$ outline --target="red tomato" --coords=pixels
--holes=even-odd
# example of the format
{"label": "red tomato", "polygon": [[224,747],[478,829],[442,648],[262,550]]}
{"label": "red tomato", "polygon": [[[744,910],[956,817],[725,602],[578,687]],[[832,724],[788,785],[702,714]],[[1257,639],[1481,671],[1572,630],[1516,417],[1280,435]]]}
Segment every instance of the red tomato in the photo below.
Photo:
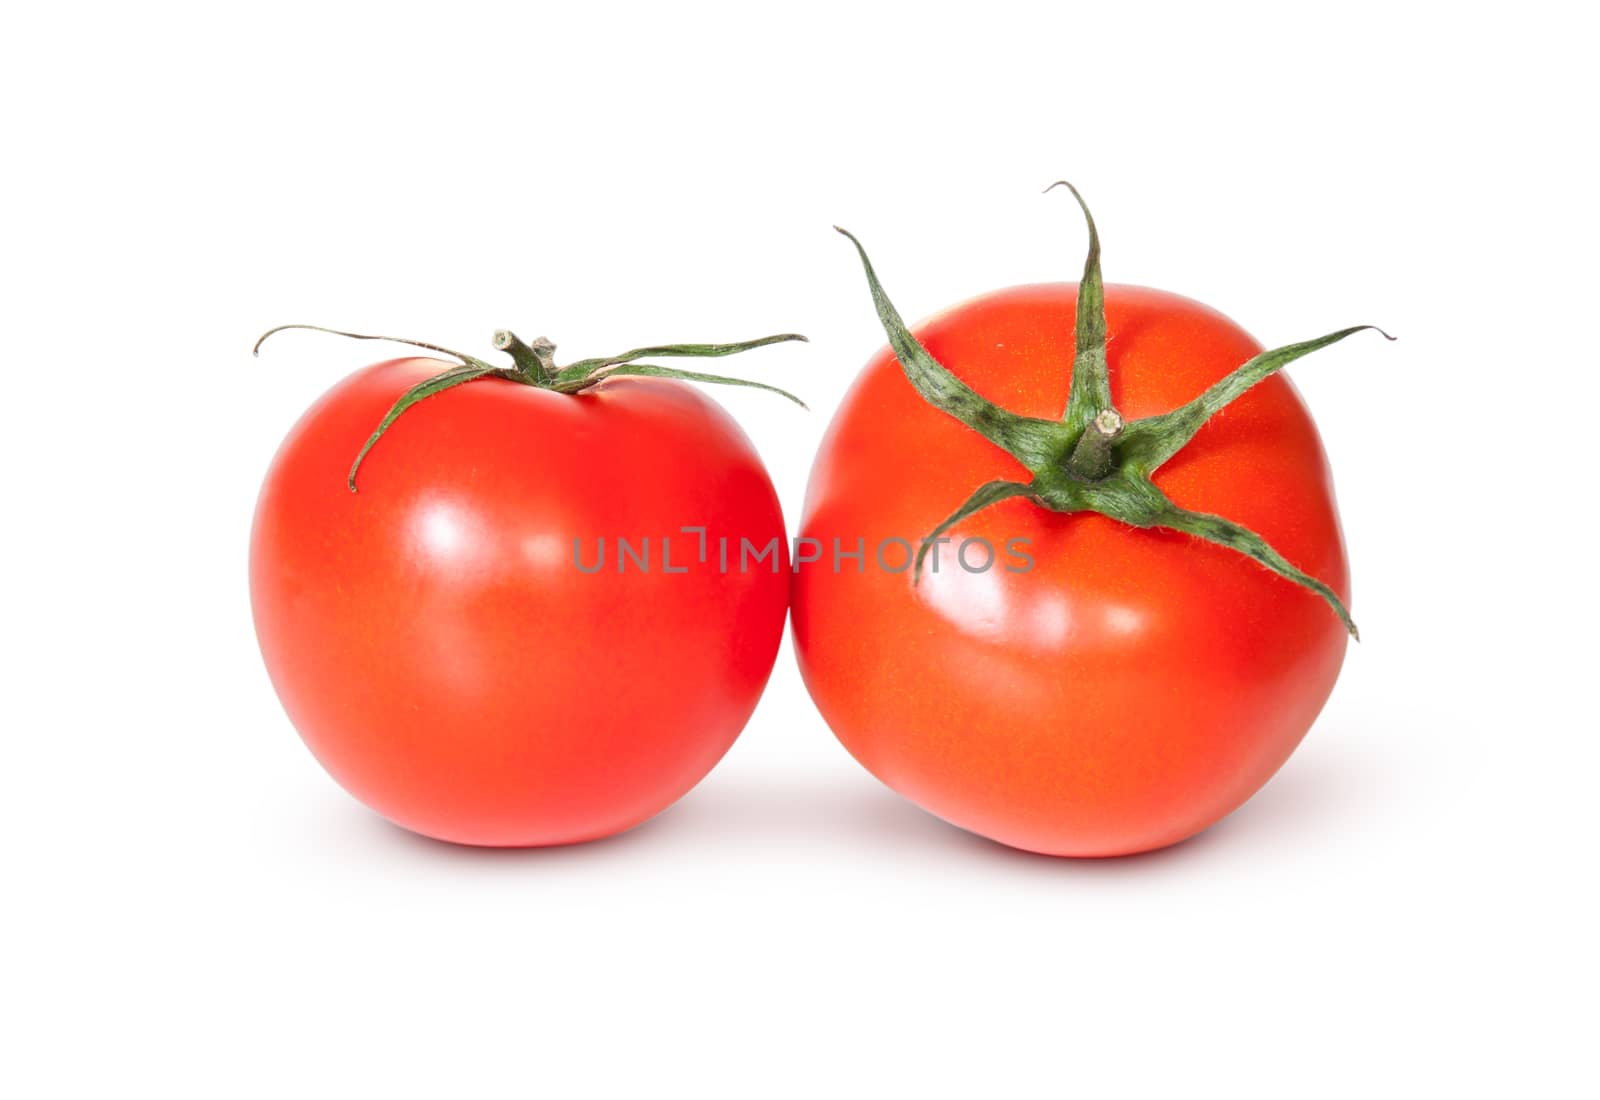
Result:
{"label": "red tomato", "polygon": [[[1321,598],[1228,549],[1174,531],[1134,528],[1093,513],[1056,513],[1023,498],[1006,500],[955,524],[935,570],[931,559],[916,586],[911,571],[890,572],[873,559],[886,538],[917,542],[984,481],[1030,477],[1018,460],[923,401],[887,348],[870,360],[829,427],[812,471],[801,535],[821,541],[823,560],[797,568],[793,599],[794,637],[804,679],[827,722],[852,755],[891,787],[947,821],[1015,847],[1056,855],[1107,856],[1158,848],[1198,833],[1240,805],[1278,769],[1303,737],[1331,691],[1346,649],[1346,631]],[[1288,379],[1279,373],[1261,382],[1207,424],[1152,480],[1178,505],[1226,517],[1258,532],[1288,559],[1348,600],[1348,573],[1327,463],[1310,415]],[[936,360],[989,400],[1015,413],[1056,421],[1066,403],[1073,361],[1076,284],[1046,284],[1003,290],[953,308],[913,330]],[[1176,409],[1263,349],[1245,331],[1204,305],[1156,290],[1112,285],[1105,292],[1112,396],[1128,421]],[[954,557],[962,540],[985,538],[997,554],[993,568],[969,573]],[[830,560],[835,538],[848,550],[867,545],[866,568]],[[905,561],[905,548],[891,542],[884,556],[891,569]],[[1011,539],[1025,539],[1031,570],[1020,557],[1005,551]],[[982,544],[972,543],[967,564],[982,565]]]}
{"label": "red tomato", "polygon": [[[721,407],[689,385],[659,378],[614,378],[571,396],[491,376],[432,396],[401,416],[361,466],[359,494],[345,486],[353,457],[390,407],[411,386],[459,365],[415,357],[380,363],[355,373],[323,396],[293,428],[271,465],[258,501],[250,553],[251,595],[259,641],[273,684],[306,744],[337,781],[372,809],[410,830],[451,841],[500,847],[584,841],[628,829],[668,806],[701,779],[726,752],[750,716],[775,661],[787,604],[788,566],[783,520],[771,481],[749,440]],[[717,568],[720,537],[777,545],[773,558],[745,570]],[[618,537],[637,550],[649,539],[649,571],[628,557],[618,572]],[[605,541],[605,568],[591,575],[575,565],[574,539],[588,569]],[[705,527],[708,553],[702,563],[700,537],[682,526]]]}

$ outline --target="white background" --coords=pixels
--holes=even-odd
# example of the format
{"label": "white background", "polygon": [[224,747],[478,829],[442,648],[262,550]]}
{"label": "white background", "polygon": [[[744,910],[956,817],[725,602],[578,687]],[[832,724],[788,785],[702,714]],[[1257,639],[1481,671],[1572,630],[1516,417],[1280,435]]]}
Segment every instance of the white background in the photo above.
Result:
{"label": "white background", "polygon": [[[1596,972],[1593,487],[1583,455],[1595,392],[1593,58],[1557,5],[1524,2],[1494,21],[1462,4],[1147,8],[1107,3],[880,11],[865,3],[542,9],[544,5],[25,5],[4,17],[3,54],[4,574],[4,1029],[0,1090],[10,1095],[1060,1096],[1593,1094]],[[376,819],[324,777],[281,714],[255,652],[244,581],[254,491],[280,435],[316,395],[375,351],[336,339],[290,334],[251,360],[254,335],[285,320],[396,332],[482,352],[501,324],[583,357],[659,340],[722,340],[799,329],[814,342],[751,353],[736,368],[804,393],[811,415],[761,394],[718,392],[758,441],[794,523],[814,446],[840,394],[882,338],[839,222],[864,237],[895,300],[914,318],[998,285],[1076,277],[1085,238],[1069,198],[1038,192],[1061,175],[1081,185],[1105,233],[1107,278],[1173,288],[1224,309],[1271,346],[1360,321],[1385,324],[1401,342],[1358,337],[1294,366],[1336,466],[1365,640],[1304,747],[1257,799],[1198,840],[1145,858],[1085,863],[1019,855],[944,826],[882,788],[847,757],[809,705],[786,644],[762,707],[726,761],[680,805],[628,836],[579,848],[494,854],[418,840]]]}

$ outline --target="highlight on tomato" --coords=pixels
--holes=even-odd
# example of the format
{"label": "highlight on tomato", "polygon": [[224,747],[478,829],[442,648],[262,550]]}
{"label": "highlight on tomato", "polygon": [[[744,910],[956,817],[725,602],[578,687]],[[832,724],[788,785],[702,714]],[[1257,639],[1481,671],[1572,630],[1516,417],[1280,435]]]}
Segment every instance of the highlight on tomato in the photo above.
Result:
{"label": "highlight on tomato", "polygon": [[1280,368],[1371,325],[1268,351],[1224,315],[1185,297],[1141,287],[1102,284],[1099,232],[1081,196],[1067,184],[1087,218],[1089,246],[1081,282],[1019,286],[976,297],[909,330],[885,293],[862,246],[852,236],[889,344],[869,361],[829,425],[810,475],[800,536],[825,548],[867,546],[866,561],[797,568],[792,599],[793,636],[803,677],[821,713],[844,746],[885,784],[947,821],[1010,846],[1059,856],[1110,856],[1163,848],[1204,830],[1247,800],[1289,758],[1330,695],[1355,626],[1349,612],[1349,574],[1327,459],[1309,411]]}
{"label": "highlight on tomato", "polygon": [[[549,340],[527,342],[504,330],[494,340],[512,363],[503,367],[435,345],[400,339],[435,355],[386,360],[357,371],[325,393],[292,428],[266,471],[250,542],[250,592],[257,636],[270,678],[291,721],[318,760],[352,795],[394,823],[430,837],[477,846],[540,846],[591,840],[626,830],[674,803],[717,763],[744,727],[774,666],[786,612],[789,580],[785,528],[774,487],[753,445],[727,412],[686,381],[756,386],[799,400],[771,386],[649,363],[671,357],[719,357],[802,337],[791,333],[741,343],[663,345],[557,366]],[[718,567],[729,543],[766,551],[753,565]]]}

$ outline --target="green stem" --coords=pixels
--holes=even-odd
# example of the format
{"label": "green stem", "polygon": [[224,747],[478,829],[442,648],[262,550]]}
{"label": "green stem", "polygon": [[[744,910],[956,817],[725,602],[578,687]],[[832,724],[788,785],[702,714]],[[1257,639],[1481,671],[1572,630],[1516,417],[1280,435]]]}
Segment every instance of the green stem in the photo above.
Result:
{"label": "green stem", "polygon": [[1067,472],[1079,480],[1087,482],[1098,482],[1110,474],[1114,468],[1114,444],[1124,430],[1124,420],[1114,409],[1103,409],[1093,418],[1076,443],[1066,463]]}
{"label": "green stem", "polygon": [[531,345],[523,341],[507,328],[494,332],[493,341],[495,348],[510,354],[517,366],[517,373],[530,384],[542,385],[551,381],[556,373],[552,357],[556,346],[546,338],[540,336]]}

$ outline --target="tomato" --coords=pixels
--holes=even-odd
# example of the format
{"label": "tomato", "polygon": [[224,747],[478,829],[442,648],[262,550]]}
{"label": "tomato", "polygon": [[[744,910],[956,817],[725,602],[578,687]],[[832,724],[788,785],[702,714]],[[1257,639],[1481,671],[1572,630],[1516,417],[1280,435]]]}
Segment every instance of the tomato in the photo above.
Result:
{"label": "tomato", "polygon": [[[273,684],[294,726],[329,773],[359,800],[398,825],[432,837],[475,845],[528,846],[584,841],[626,830],[665,808],[696,784],[727,751],[751,714],[775,661],[788,599],[785,529],[774,488],[751,442],[718,404],[679,380],[616,376],[572,394],[489,375],[430,396],[405,413],[361,464],[359,493],[346,486],[352,458],[401,395],[458,364],[409,357],[360,369],[324,395],[295,425],[272,462],[260,494],[250,546],[250,590],[259,642]],[[777,547],[772,557],[748,569],[717,569],[716,547],[724,536]]]}
{"label": "tomato", "polygon": [[[976,486],[999,479],[1027,482],[1031,471],[1008,452],[923,399],[889,347],[870,359],[828,428],[811,472],[800,536],[822,546],[820,561],[797,568],[791,608],[795,647],[805,682],[828,725],[854,757],[887,785],[949,822],[1019,849],[1064,856],[1111,856],[1158,848],[1194,835],[1239,806],[1284,763],[1329,697],[1345,654],[1347,631],[1325,600],[1231,549],[1172,530],[1136,527],[1092,511],[1060,513],[1022,495],[999,501],[956,522],[919,577],[904,567],[909,551]],[[1327,460],[1308,409],[1285,376],[1273,373],[1208,422],[1151,480],[1178,507],[1219,515],[1254,530],[1289,560],[1348,601],[1349,575]],[[1054,424],[1061,420],[1074,370],[1078,284],[1058,283],[1002,289],[949,309],[913,330],[925,353],[997,407]],[[1129,423],[1177,409],[1263,351],[1258,342],[1222,314],[1183,297],[1140,287],[1111,285],[1103,290],[1111,398]],[[831,559],[835,540],[848,552],[865,545],[865,561]]]}

